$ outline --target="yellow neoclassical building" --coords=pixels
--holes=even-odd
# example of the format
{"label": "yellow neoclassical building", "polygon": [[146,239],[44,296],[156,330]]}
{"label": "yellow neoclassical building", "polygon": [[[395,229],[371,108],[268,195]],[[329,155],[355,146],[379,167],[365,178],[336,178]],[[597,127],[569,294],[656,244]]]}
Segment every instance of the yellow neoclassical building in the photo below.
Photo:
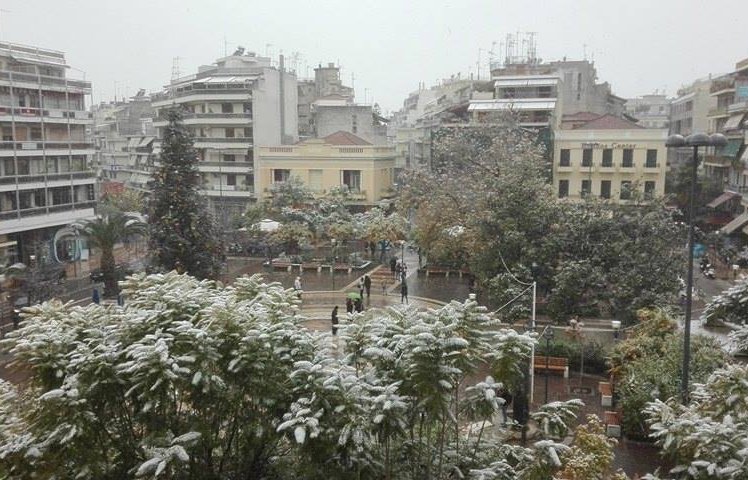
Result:
{"label": "yellow neoclassical building", "polygon": [[293,177],[298,178],[316,194],[323,195],[332,188],[344,185],[348,186],[354,204],[371,205],[392,195],[396,154],[394,146],[374,145],[349,132],[339,131],[320,139],[310,139],[294,145],[265,147],[259,148],[258,163],[259,187],[264,197],[268,196],[273,183],[284,182]]}
{"label": "yellow neoclassical building", "polygon": [[610,115],[599,115],[583,112],[564,116],[561,125],[554,133],[553,182],[558,198],[580,199],[587,195],[593,195],[617,203],[624,203],[632,198],[634,189],[638,190],[645,199],[664,196],[667,154],[665,144],[668,131],[664,129],[646,129],[628,120]]}

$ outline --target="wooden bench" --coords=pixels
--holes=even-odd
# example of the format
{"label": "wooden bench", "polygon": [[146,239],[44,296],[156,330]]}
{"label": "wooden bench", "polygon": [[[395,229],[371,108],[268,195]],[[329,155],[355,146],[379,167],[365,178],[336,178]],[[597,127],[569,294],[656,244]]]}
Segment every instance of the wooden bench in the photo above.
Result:
{"label": "wooden bench", "polygon": [[600,381],[598,385],[598,391],[601,395],[601,406],[606,407],[612,407],[612,384],[608,382],[604,382]]}
{"label": "wooden bench", "polygon": [[457,273],[461,279],[464,274],[468,274],[468,271],[464,269],[456,269],[447,267],[427,266],[422,270],[425,270],[427,277],[433,274],[444,274],[447,278],[453,273]]}
{"label": "wooden bench", "polygon": [[612,411],[604,411],[604,423],[606,427],[606,434],[611,437],[620,438],[621,436],[621,425],[620,416],[618,412]]}
{"label": "wooden bench", "polygon": [[568,359],[563,357],[553,357],[537,356],[534,357],[534,369],[537,371],[546,372],[546,358],[547,360],[547,367],[548,371],[555,371],[563,373],[564,378],[569,378],[569,372]]}

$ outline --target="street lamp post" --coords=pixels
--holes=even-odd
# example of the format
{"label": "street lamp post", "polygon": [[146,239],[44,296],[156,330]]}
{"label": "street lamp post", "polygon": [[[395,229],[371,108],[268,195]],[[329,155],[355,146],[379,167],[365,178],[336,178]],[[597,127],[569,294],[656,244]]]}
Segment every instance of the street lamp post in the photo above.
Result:
{"label": "street lamp post", "polygon": [[331,270],[332,288],[334,291],[335,289],[335,279],[334,275],[336,260],[336,239],[333,238],[332,240],[331,238],[332,250]]}
{"label": "street lamp post", "polygon": [[549,374],[549,366],[550,344],[554,337],[554,332],[553,328],[549,324],[543,333],[543,336],[546,341],[546,349],[545,354],[546,358],[545,373],[545,387],[544,404],[548,403]]}
{"label": "street lamp post", "polygon": [[689,397],[689,391],[688,387],[689,379],[690,347],[690,327],[692,307],[693,265],[694,226],[693,217],[695,186],[697,181],[698,157],[698,150],[700,146],[707,147],[719,147],[727,145],[727,141],[724,135],[720,134],[707,135],[702,133],[694,133],[685,138],[680,135],[670,135],[665,144],[669,148],[692,147],[693,155],[691,169],[691,180],[689,196],[688,227],[688,250],[686,298],[684,325],[684,344],[681,386],[681,402],[687,405]]}

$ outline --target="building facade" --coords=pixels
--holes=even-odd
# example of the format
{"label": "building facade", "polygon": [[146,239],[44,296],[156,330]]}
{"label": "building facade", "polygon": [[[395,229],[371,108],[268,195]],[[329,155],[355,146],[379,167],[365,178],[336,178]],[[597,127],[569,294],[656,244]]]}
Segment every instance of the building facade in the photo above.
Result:
{"label": "building facade", "polygon": [[385,198],[389,198],[393,193],[395,158],[395,148],[391,146],[374,145],[348,132],[340,131],[319,139],[311,139],[289,146],[260,147],[258,159],[258,178],[260,190],[264,196],[269,196],[273,184],[286,181],[292,177],[299,178],[315,195],[323,195],[335,187],[345,186],[349,189],[353,204],[370,206]]}
{"label": "building facade", "polygon": [[315,129],[314,105],[316,101],[326,98],[340,99],[345,104],[352,104],[354,100],[354,88],[343,85],[340,75],[340,67],[332,63],[328,63],[326,67],[320,65],[314,69],[314,79],[299,80],[298,85],[298,112],[299,138],[304,139],[311,138],[318,135]]}
{"label": "building facade", "polygon": [[553,176],[554,188],[558,197],[578,200],[591,195],[616,203],[626,203],[633,200],[646,200],[664,195],[666,168],[666,153],[665,142],[668,132],[663,129],[646,129],[628,120],[610,115],[602,115],[582,123],[564,122],[567,128],[560,128],[554,132]]}
{"label": "building facade", "polygon": [[[708,112],[717,106],[716,98],[710,94],[712,78],[703,78],[695,81],[691,84],[678,90],[676,97],[671,100],[669,125],[671,134],[678,134],[686,136],[696,132],[709,132]],[[690,161],[691,153],[686,149],[670,149],[668,153],[671,170],[676,169]]]}
{"label": "building facade", "polygon": [[86,138],[92,124],[91,114],[86,111],[85,96],[91,93],[91,82],[69,78],[65,72],[69,67],[62,52],[31,46],[0,42],[0,126],[2,133],[0,176],[0,255],[12,260],[27,262],[33,257],[39,262],[55,260],[64,262],[80,253],[73,244],[54,241],[59,230],[69,224],[85,219],[93,218],[96,201],[96,173],[92,166],[93,146]]}
{"label": "building facade", "polygon": [[656,93],[635,98],[626,100],[625,109],[625,113],[630,117],[637,119],[639,124],[645,128],[669,129],[671,102],[665,94]]}
{"label": "building facade", "polygon": [[[261,191],[255,175],[256,146],[293,144],[298,139],[297,114],[297,87],[295,75],[284,70],[282,57],[278,68],[271,66],[270,58],[257,56],[252,52],[245,53],[240,49],[233,55],[219,59],[212,65],[200,67],[196,74],[174,80],[159,94],[152,96],[152,103],[157,115],[153,125],[160,131],[167,124],[165,116],[167,110],[177,107],[184,111],[184,122],[193,134],[199,157],[198,168],[202,178],[202,191],[221,220],[231,215],[243,212],[247,205],[256,199],[256,192]],[[160,146],[157,138],[154,150],[158,153]]]}

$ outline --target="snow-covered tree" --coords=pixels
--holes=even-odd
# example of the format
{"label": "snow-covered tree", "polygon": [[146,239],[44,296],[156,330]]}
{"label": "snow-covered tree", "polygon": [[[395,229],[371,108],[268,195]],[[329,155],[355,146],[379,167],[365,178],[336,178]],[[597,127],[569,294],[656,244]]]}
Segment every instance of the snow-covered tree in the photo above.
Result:
{"label": "snow-covered tree", "polygon": [[742,325],[748,323],[748,277],[743,277],[730,287],[718,295],[714,296],[704,309],[701,316],[701,320],[707,322],[707,324],[722,321]]}
{"label": "snow-covered tree", "polygon": [[182,114],[177,108],[167,112],[168,123],[163,129],[162,148],[159,156],[160,166],[154,174],[153,191],[150,197],[149,219],[150,246],[154,264],[161,269],[186,272],[199,278],[216,278],[220,273],[224,257],[223,247],[215,224],[199,191],[200,175],[197,168],[197,153],[193,145],[192,135],[182,122]]}
{"label": "snow-covered tree", "polygon": [[687,406],[680,405],[676,400],[658,401],[649,404],[646,411],[652,437],[662,449],[665,455],[673,461],[676,466],[667,473],[667,478],[689,480],[705,479],[732,480],[748,478],[748,366],[732,364],[714,372],[704,384],[697,385]]}

